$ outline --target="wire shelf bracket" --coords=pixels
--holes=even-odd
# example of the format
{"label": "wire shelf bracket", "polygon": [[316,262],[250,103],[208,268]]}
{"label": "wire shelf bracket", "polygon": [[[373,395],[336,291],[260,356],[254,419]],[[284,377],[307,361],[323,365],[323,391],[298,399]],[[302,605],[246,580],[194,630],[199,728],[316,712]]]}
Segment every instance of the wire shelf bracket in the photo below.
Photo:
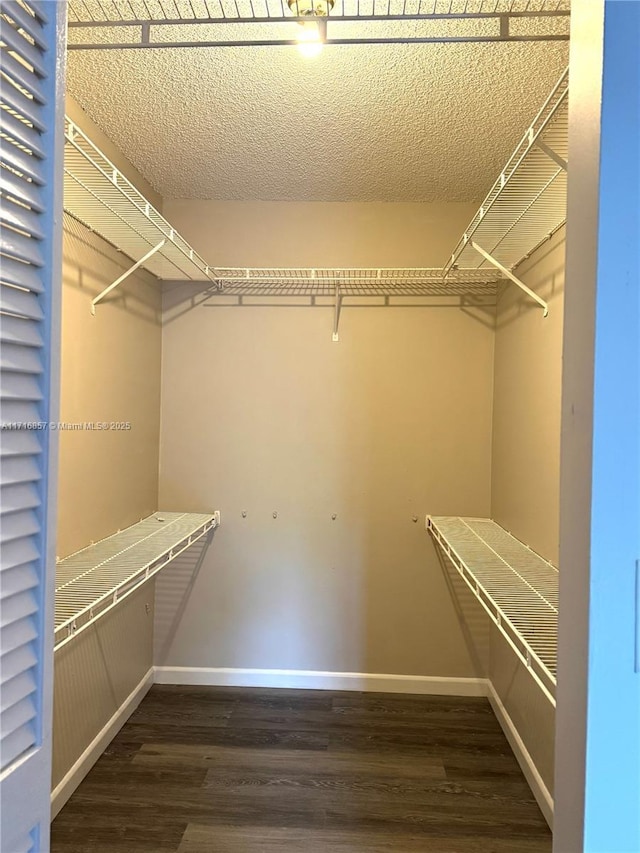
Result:
{"label": "wire shelf bracket", "polygon": [[334,321],[332,340],[334,342],[339,342],[339,324],[342,301],[342,295],[340,285],[336,283],[335,292]]}
{"label": "wire shelf bracket", "polygon": [[490,519],[441,516],[426,516],[426,527],[441,553],[454,568],[487,613],[554,708],[556,701],[558,614],[558,569],[545,560]]}
{"label": "wire shelf bracket", "polygon": [[474,241],[471,241],[471,246],[480,254],[492,265],[515,284],[543,308],[543,318],[548,316],[548,303],[540,297],[519,279],[516,275],[506,268]]}
{"label": "wire shelf bracket", "polygon": [[134,262],[133,266],[92,300],[92,314],[99,302],[136,270],[142,267],[160,279],[176,281],[209,281],[219,287],[219,282],[213,270],[205,261],[69,117],[65,117],[64,205],[66,212],[119,250]]}
{"label": "wire shelf bracket", "polygon": [[165,245],[166,241],[164,239],[155,246],[142,258],[137,262],[92,300],[91,305],[91,312],[94,316],[96,305],[100,302],[111,292],[139,268],[144,265],[148,259]]}
{"label": "wire shelf bracket", "polygon": [[535,144],[539,148],[561,168],[566,172],[568,169],[568,163],[566,159],[562,157],[553,149],[538,137]]}
{"label": "wire shelf bracket", "polygon": [[196,513],[158,512],[141,521],[57,562],[56,569],[55,612],[54,622],[55,630],[54,649],[59,649],[119,604],[198,540],[215,530],[220,524],[220,512]]}

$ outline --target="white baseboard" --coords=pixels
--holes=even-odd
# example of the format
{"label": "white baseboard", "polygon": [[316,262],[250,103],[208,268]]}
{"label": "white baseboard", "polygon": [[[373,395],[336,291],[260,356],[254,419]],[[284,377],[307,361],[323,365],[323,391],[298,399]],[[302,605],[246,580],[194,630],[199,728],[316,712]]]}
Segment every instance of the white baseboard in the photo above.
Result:
{"label": "white baseboard", "polygon": [[273,669],[211,668],[201,667],[155,667],[155,682],[161,684],[287,688],[364,691],[373,692],[408,693],[428,695],[487,696],[486,679],[476,678],[435,677],[412,675],[380,674]]}
{"label": "white baseboard", "polygon": [[554,801],[552,796],[536,767],[534,762],[505,707],[490,681],[487,681],[488,689],[488,697],[497,718],[513,751],[532,792],[550,828],[553,829]]}
{"label": "white baseboard", "polygon": [[51,793],[51,817],[52,821],[59,812],[113,739],[140,703],[154,682],[154,671],[152,667],[89,745]]}

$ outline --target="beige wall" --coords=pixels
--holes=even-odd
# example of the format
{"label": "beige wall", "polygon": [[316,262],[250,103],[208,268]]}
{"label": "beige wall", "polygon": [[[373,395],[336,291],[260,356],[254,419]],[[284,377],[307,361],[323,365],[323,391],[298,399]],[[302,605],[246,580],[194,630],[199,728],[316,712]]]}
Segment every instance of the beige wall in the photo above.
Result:
{"label": "beige wall", "polygon": [[[95,316],[90,315],[91,300],[132,265],[131,260],[65,213],[63,237],[63,276],[60,419],[64,423],[105,422],[131,422],[130,431],[60,431],[57,553],[60,558],[135,522],[157,509],[157,484],[161,342],[161,286],[155,277],[140,269],[97,306]],[[66,105],[67,114],[103,149],[130,180],[155,203],[160,202],[146,182],[69,96]]]}
{"label": "beige wall", "polygon": [[[61,430],[59,435],[58,516],[57,554],[62,557],[135,522],[157,509],[161,340],[160,314],[161,294],[157,280],[142,271],[134,275],[97,307],[95,316],[90,315],[90,300],[131,265],[130,260],[66,214],[64,219],[60,422],[131,422],[130,431]],[[54,787],[66,774],[150,668],[152,661],[154,584],[150,584],[55,653],[54,691],[53,783]],[[72,111],[79,124],[82,116]],[[135,177],[129,166],[128,177]],[[121,156],[116,163],[123,168]]]}
{"label": "beige wall", "polygon": [[63,273],[61,394],[61,422],[66,423],[103,422],[131,423],[131,430],[60,430],[59,465],[58,555],[62,557],[139,520],[157,509],[157,476],[159,429],[161,337],[160,318],[160,286],[152,276],[140,271],[96,307],[95,317],[90,312],[91,299],[124,271],[130,263],[127,258],[65,214]]}
{"label": "beige wall", "polygon": [[[549,302],[549,317],[543,318],[541,309],[514,285],[509,285],[498,303],[495,348],[492,456],[492,518],[557,566],[559,545],[560,425],[565,250],[564,227],[517,268],[517,273],[528,286]],[[494,687],[517,729],[549,791],[553,792],[555,721],[554,710],[499,633],[494,628],[491,635],[489,675]]]}
{"label": "beige wall", "polygon": [[211,265],[224,266],[302,267],[306,266],[335,267],[345,266],[442,267],[475,211],[475,205],[463,203],[439,204],[416,203],[226,202],[164,199],[164,215]]}
{"label": "beige wall", "polygon": [[492,518],[557,566],[559,542],[559,494],[560,430],[565,234],[564,227],[517,268],[517,273],[527,285],[549,302],[549,315],[544,319],[541,308],[514,285],[509,285],[499,301],[496,327],[492,462]]}
{"label": "beige wall", "polygon": [[55,653],[53,763],[52,788],[56,787],[96,736],[140,683],[151,667],[154,588],[151,583],[135,593],[124,603],[106,614],[91,627],[84,630],[74,639]]}
{"label": "beige wall", "polygon": [[[344,307],[339,343],[331,342],[332,307],[228,307],[197,295],[199,288],[179,285],[167,288],[164,303],[160,504],[165,508],[221,509],[223,523],[200,566],[162,576],[157,583],[156,664],[168,666],[273,668],[463,676],[477,674],[460,628],[446,580],[423,526],[426,512],[488,514],[493,340],[492,311],[472,315],[455,308]],[[231,203],[168,201],[164,209],[177,228],[213,263],[233,265],[440,265],[472,213],[468,205]]]}

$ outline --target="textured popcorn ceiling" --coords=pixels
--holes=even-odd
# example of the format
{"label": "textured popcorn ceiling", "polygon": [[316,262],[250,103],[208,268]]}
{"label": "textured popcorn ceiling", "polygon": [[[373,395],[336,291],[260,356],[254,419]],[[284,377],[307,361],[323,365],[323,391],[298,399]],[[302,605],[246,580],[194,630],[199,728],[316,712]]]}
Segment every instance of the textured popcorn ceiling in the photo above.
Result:
{"label": "textured popcorn ceiling", "polygon": [[481,201],[568,62],[568,42],[327,46],[316,59],[304,59],[294,47],[193,48],[126,51],[70,51],[67,80],[70,92],[153,186],[166,198],[210,198],[228,200],[408,201]]}

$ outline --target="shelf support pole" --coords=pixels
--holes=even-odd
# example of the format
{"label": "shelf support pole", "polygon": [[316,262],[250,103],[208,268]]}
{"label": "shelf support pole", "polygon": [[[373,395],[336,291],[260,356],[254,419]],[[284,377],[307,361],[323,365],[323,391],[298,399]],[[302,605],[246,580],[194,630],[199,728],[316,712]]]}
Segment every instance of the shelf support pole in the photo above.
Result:
{"label": "shelf support pole", "polygon": [[95,316],[95,307],[100,302],[113,290],[117,287],[141,266],[151,257],[165,245],[166,240],[164,239],[154,247],[129,269],[119,277],[92,300],[91,305],[91,313]]}
{"label": "shelf support pole", "polygon": [[342,303],[342,296],[339,284],[336,284],[335,291],[334,323],[333,330],[332,341],[337,342],[339,341],[339,331],[338,333],[341,307]]}
{"label": "shelf support pole", "polygon": [[516,276],[493,257],[474,241],[471,241],[471,246],[489,262],[493,266],[508,278],[543,308],[543,316],[548,317],[548,303],[545,301],[529,288]]}

